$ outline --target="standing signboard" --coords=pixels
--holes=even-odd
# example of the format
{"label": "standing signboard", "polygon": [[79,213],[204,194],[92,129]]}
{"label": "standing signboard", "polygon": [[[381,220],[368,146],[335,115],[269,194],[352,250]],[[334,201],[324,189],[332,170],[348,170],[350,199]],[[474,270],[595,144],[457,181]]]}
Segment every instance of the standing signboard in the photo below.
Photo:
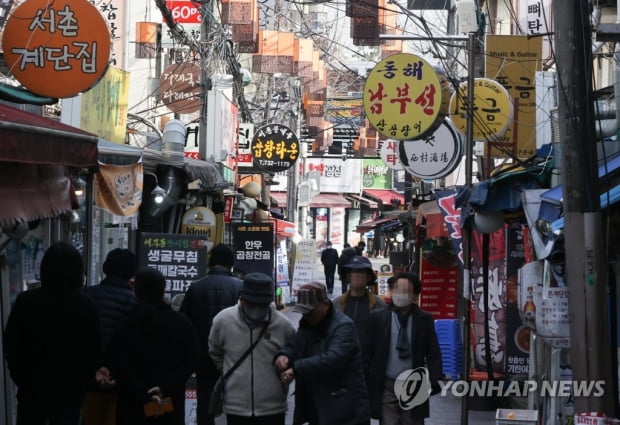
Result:
{"label": "standing signboard", "polygon": [[233,249],[235,253],[235,268],[245,274],[256,272],[264,273],[269,276],[274,276],[274,234],[273,223],[269,222],[263,223],[232,223]]}
{"label": "standing signboard", "polygon": [[316,241],[313,239],[302,239],[297,245],[295,255],[294,267],[292,285],[292,294],[296,292],[302,285],[312,282],[314,278],[314,269],[316,262]]}
{"label": "standing signboard", "polygon": [[178,309],[184,295],[192,282],[207,274],[207,255],[210,244],[206,238],[196,235],[163,234],[157,233],[144,233],[140,235],[139,250],[139,263],[141,267],[145,266],[154,268],[160,271],[166,279],[165,299],[170,302],[174,309]]}

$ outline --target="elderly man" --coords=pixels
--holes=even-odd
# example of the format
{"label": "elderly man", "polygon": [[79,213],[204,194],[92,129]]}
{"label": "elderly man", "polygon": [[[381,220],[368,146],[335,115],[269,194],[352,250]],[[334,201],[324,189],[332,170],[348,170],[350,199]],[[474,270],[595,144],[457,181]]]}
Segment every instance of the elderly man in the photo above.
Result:
{"label": "elderly man", "polygon": [[316,282],[301,286],[298,290],[295,310],[303,314],[294,340],[278,353],[275,364],[284,385],[296,378],[294,424],[302,424],[307,422],[311,425],[369,425],[369,402],[362,367],[362,360],[354,323],[345,315],[334,309],[323,284]]}

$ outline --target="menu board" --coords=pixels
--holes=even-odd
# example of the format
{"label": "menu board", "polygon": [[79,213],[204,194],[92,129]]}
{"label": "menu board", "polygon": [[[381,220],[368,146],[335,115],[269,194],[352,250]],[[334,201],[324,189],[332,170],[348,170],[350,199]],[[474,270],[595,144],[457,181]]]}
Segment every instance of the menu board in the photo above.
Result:
{"label": "menu board", "polygon": [[244,274],[255,272],[263,273],[272,277],[274,276],[274,255],[275,251],[274,242],[274,232],[273,223],[269,222],[262,223],[232,223],[233,247],[235,254],[235,268]]}

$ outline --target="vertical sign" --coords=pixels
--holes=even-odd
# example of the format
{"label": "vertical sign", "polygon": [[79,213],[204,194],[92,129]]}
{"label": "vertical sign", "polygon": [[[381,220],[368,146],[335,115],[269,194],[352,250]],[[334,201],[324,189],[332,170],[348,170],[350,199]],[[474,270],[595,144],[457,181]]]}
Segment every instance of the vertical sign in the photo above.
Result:
{"label": "vertical sign", "polygon": [[252,139],[254,135],[254,124],[250,123],[239,123],[238,136],[237,155],[236,159],[238,167],[244,168],[253,166],[253,157],[252,153],[251,146]]}
{"label": "vertical sign", "polygon": [[294,292],[302,285],[312,282],[314,278],[314,270],[316,262],[316,242],[312,239],[304,239],[297,243],[295,255],[292,290]]}
{"label": "vertical sign", "polygon": [[232,228],[233,246],[235,254],[235,268],[244,274],[256,272],[264,273],[269,276],[274,276],[274,256],[275,252],[274,241],[274,232],[273,223],[269,222],[265,223],[232,223]]}
{"label": "vertical sign", "polygon": [[180,305],[182,299],[190,284],[207,273],[207,256],[209,241],[199,236],[170,234],[144,233],[140,235],[139,254],[139,262],[140,266],[152,267],[160,271],[166,279],[165,298],[176,310]]}
{"label": "vertical sign", "polygon": [[100,1],[89,0],[89,2],[97,8],[108,24],[111,36],[112,48],[110,60],[110,65],[121,69],[125,69],[126,54],[125,51],[125,38],[121,36],[126,32],[125,16],[128,3],[123,0],[98,0]]}
{"label": "vertical sign", "polygon": [[509,126],[506,132],[492,143],[487,143],[485,155],[504,158],[509,157],[508,152],[519,158],[526,158],[534,155],[536,150],[536,115],[535,72],[542,69],[542,37],[495,35],[486,35],[486,77],[497,81],[507,89],[514,103],[514,118],[513,125]]}

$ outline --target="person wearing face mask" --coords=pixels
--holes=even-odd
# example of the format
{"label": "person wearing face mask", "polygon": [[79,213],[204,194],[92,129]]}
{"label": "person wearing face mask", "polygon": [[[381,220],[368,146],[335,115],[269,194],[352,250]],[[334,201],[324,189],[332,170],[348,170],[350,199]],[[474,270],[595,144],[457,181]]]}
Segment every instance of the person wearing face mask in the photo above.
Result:
{"label": "person wearing face mask", "polygon": [[297,291],[297,303],[293,309],[303,315],[294,339],[278,353],[275,359],[275,368],[281,375],[283,385],[287,385],[296,378],[295,397],[294,425],[370,425],[368,396],[363,374],[361,353],[356,334],[354,323],[344,314],[334,310],[325,286],[317,281],[301,286]]}
{"label": "person wearing face mask", "polygon": [[379,297],[368,290],[368,286],[373,284],[376,279],[372,264],[368,258],[360,256],[354,256],[343,268],[343,272],[346,280],[349,286],[348,290],[334,300],[334,308],[344,313],[354,321],[356,328],[359,342],[361,347],[364,347],[368,323],[371,312],[386,306],[385,302]]}
{"label": "person wearing face mask", "polygon": [[238,304],[223,310],[215,316],[208,341],[210,355],[218,370],[224,375],[244,354],[255,343],[251,353],[242,361],[225,382],[225,395],[223,407],[228,425],[284,425],[287,400],[288,385],[283,385],[273,366],[273,361],[277,352],[293,339],[295,328],[288,318],[275,309],[274,298],[275,289],[273,279],[268,275],[261,273],[249,273],[244,278]]}
{"label": "person wearing face mask", "polygon": [[422,389],[427,391],[430,385],[431,395],[437,393],[440,389],[438,381],[443,378],[441,354],[432,316],[419,308],[417,303],[421,292],[421,283],[416,274],[403,272],[395,275],[387,282],[392,302],[390,307],[372,313],[369,322],[366,344],[363,348],[365,369],[367,373],[367,381],[371,404],[371,418],[379,419],[380,425],[424,425],[424,418],[429,417],[429,406],[428,399],[419,405],[407,410],[401,407],[395,393],[395,380],[404,371],[424,368],[429,381]]}

